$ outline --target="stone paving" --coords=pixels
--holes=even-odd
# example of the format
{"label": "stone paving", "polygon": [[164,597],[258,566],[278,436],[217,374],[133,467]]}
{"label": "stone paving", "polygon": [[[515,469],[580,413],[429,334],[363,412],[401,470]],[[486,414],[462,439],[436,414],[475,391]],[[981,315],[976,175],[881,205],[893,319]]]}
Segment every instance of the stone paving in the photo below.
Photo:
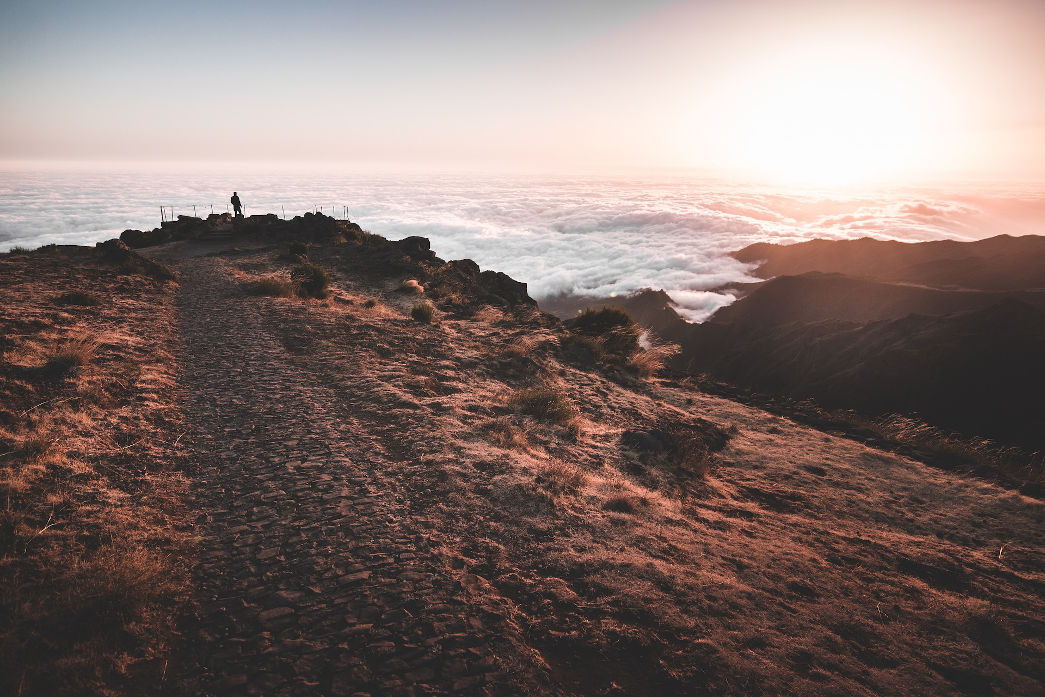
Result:
{"label": "stone paving", "polygon": [[238,297],[219,259],[197,257],[182,264],[179,302],[187,409],[199,471],[195,492],[202,551],[195,572],[195,618],[190,622],[187,672],[195,674],[202,695],[475,695],[554,694],[541,659],[514,637],[508,610],[469,590],[470,577],[447,567],[423,518],[410,516],[408,497],[373,453],[395,450],[375,444],[375,436],[335,413],[335,397],[319,378],[292,362],[284,346],[264,329],[259,302]]}

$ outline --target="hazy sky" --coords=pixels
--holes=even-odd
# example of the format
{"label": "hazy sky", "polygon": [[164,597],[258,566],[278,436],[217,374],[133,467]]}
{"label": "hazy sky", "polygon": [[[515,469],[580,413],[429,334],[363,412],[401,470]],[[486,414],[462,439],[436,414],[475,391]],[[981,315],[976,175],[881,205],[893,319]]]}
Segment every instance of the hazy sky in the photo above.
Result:
{"label": "hazy sky", "polygon": [[541,0],[514,1],[202,2],[0,0],[0,159],[392,162],[426,165],[483,164],[535,167],[683,167],[804,181],[951,175],[1024,180],[1045,179],[1045,2],[1033,0],[908,0],[904,2]]}

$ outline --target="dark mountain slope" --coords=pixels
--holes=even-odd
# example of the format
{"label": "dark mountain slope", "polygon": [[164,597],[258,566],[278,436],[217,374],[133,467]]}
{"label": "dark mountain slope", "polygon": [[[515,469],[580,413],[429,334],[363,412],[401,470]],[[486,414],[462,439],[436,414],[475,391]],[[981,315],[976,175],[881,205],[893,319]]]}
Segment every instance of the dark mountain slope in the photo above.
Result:
{"label": "dark mountain slope", "polygon": [[684,359],[687,369],[762,391],[802,398],[811,397],[826,407],[855,409],[869,413],[916,413],[935,424],[1036,449],[1044,448],[1042,429],[1045,413],[1040,397],[1045,389],[1045,311],[1025,303],[1008,299],[990,307],[966,313],[937,317],[917,315],[862,324],[838,320],[760,326],[714,323],[692,326],[684,340]]}
{"label": "dark mountain slope", "polygon": [[1010,298],[1045,307],[1045,293],[945,290],[854,278],[835,273],[810,272],[799,276],[783,276],[767,281],[744,298],[716,313],[711,320],[717,323],[725,322],[748,326],[771,326],[793,322],[817,322],[830,319],[863,322],[900,318],[911,314],[942,315],[981,309]]}

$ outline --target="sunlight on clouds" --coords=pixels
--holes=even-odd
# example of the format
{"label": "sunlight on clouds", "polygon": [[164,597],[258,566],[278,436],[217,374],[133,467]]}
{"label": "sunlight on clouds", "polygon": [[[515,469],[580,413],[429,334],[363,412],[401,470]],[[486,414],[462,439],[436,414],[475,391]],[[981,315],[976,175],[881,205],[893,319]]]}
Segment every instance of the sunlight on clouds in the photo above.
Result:
{"label": "sunlight on clouds", "polygon": [[1045,212],[1043,196],[1001,191],[992,196],[963,197],[926,191],[854,196],[814,192],[773,193],[675,176],[634,178],[584,177],[439,176],[414,173],[369,174],[278,172],[245,175],[234,170],[168,170],[161,174],[142,171],[0,171],[0,250],[17,245],[90,243],[116,236],[125,228],[147,229],[159,225],[159,205],[173,205],[177,213],[220,211],[234,188],[242,196],[248,212],[302,213],[318,206],[341,215],[342,205],[365,229],[394,239],[416,234],[431,238],[433,248],[443,259],[472,258],[483,268],[503,271],[528,284],[530,294],[539,299],[566,293],[599,296],[623,295],[645,287],[666,289],[688,319],[699,320],[733,299],[721,286],[747,280],[748,267],[727,256],[728,252],[758,241],[792,242],[816,237],[838,239],[871,236],[886,239],[921,240],[948,238],[972,239],[1005,232],[1016,234],[1038,231]]}

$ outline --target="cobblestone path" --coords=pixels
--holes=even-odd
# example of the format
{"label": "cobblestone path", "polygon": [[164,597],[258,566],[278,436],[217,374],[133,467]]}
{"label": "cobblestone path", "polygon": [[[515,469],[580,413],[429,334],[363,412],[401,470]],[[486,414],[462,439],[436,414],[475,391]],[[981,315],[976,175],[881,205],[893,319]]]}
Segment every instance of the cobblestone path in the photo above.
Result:
{"label": "cobblestone path", "polygon": [[450,569],[439,556],[424,519],[411,517],[409,496],[386,470],[395,464],[374,462],[375,438],[337,413],[336,397],[317,375],[290,361],[285,346],[265,330],[258,302],[238,297],[219,260],[198,257],[183,264],[179,303],[187,408],[199,470],[195,494],[202,540],[195,580],[197,596],[186,671],[196,675],[199,693],[210,695],[309,695],[554,694],[537,657],[513,633],[510,617],[479,595],[468,593],[469,578]]}

